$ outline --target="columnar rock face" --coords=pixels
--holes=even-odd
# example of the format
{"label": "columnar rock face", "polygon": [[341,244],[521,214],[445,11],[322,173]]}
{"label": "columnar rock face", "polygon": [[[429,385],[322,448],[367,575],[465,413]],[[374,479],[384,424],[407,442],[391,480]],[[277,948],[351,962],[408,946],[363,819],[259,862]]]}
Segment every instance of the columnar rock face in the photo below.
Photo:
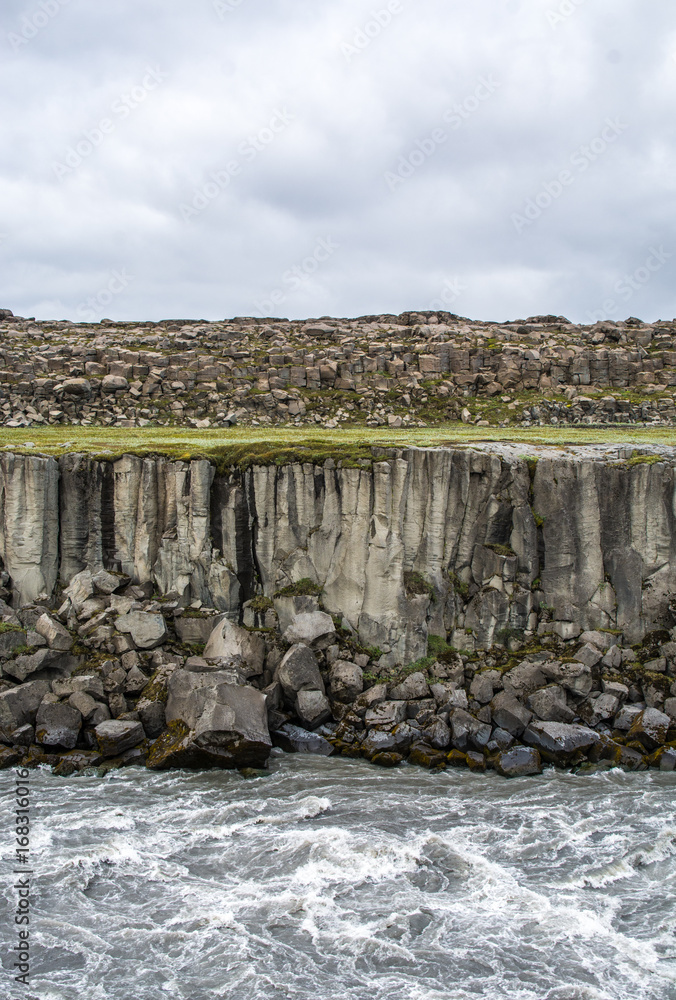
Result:
{"label": "columnar rock face", "polygon": [[490,449],[448,448],[380,451],[364,468],[340,467],[340,463],[257,467],[218,475],[207,461],[182,462],[129,456],[107,463],[72,454],[59,459],[5,455],[0,459],[0,555],[18,606],[68,583],[81,569],[115,572],[218,609],[237,621],[243,603],[258,594],[271,598],[281,589],[306,578],[321,588],[324,610],[342,616],[344,626],[357,632],[365,645],[378,646],[391,664],[411,662],[426,654],[428,635],[450,635],[457,649],[481,648],[537,627],[536,610],[546,604],[563,635],[570,627],[619,629],[633,642],[655,625],[674,625],[670,602],[676,590],[676,563],[674,522],[676,449],[665,449],[630,462],[631,449],[544,449],[491,445]]}

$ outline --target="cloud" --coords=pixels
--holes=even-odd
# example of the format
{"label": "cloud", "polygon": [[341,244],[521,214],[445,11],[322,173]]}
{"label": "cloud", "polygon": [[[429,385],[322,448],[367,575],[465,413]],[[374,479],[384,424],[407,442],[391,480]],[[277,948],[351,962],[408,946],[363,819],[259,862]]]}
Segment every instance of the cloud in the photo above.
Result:
{"label": "cloud", "polygon": [[[580,322],[646,259],[655,244],[676,255],[675,168],[676,138],[671,103],[676,77],[676,45],[671,0],[652,0],[649,19],[637,0],[543,0],[543,4],[497,0],[488,7],[458,0],[328,1],[320,5],[308,0],[245,0],[228,8],[205,0],[121,0],[113,5],[93,5],[80,0],[5,0],[0,18],[0,140],[0,304],[26,315],[76,318],[77,306],[105,288],[116,270],[134,277],[107,308],[111,318],[221,317],[246,314],[325,238],[341,246],[297,288],[285,287],[283,315],[350,315],[428,307],[450,280],[462,279],[454,310],[464,315],[500,319],[552,311]],[[669,259],[631,299],[631,312],[649,319],[673,315],[673,265]],[[608,139],[608,120],[623,123],[611,143]],[[555,196],[562,170],[573,177]],[[534,204],[526,225],[514,224]]]}

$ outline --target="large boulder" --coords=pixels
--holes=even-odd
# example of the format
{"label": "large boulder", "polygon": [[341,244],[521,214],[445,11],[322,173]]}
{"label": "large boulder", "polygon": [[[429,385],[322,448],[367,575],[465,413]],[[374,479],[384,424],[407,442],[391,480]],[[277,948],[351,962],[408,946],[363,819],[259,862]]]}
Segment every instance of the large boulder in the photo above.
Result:
{"label": "large boulder", "polygon": [[0,659],[4,659],[13,655],[15,650],[19,648],[27,645],[27,632],[18,628],[14,628],[0,634]]}
{"label": "large boulder", "polygon": [[320,611],[297,614],[285,631],[283,636],[286,642],[293,644],[301,643],[319,649],[326,649],[335,639],[335,625],[330,615]]}
{"label": "large boulder", "polygon": [[138,611],[132,611],[117,618],[116,626],[119,632],[130,635],[137,648],[142,650],[153,649],[162,644],[167,636],[167,628],[163,615]]}
{"label": "large boulder", "polygon": [[528,706],[540,720],[562,723],[571,723],[575,717],[575,713],[567,704],[566,694],[563,688],[558,685],[553,684],[542,688],[531,694],[527,701]]}
{"label": "large boulder", "polygon": [[591,668],[588,664],[577,662],[563,663],[556,661],[541,664],[542,671],[547,678],[554,681],[576,696],[587,697],[593,688],[593,678]]}
{"label": "large boulder", "polygon": [[389,693],[391,699],[405,701],[427,698],[430,696],[430,690],[423,672],[415,672],[406,677],[401,683],[392,687]]}
{"label": "large boulder", "polygon": [[106,757],[113,757],[117,756],[142,742],[146,736],[142,725],[139,721],[107,720],[96,726],[94,731],[102,754]]}
{"label": "large boulder", "polygon": [[354,701],[363,691],[363,669],[350,661],[337,660],[332,664],[329,675],[331,695],[334,700],[347,703]]}
{"label": "large boulder", "polygon": [[672,722],[669,716],[655,708],[646,708],[635,719],[628,734],[629,740],[636,740],[640,743],[650,752],[667,743],[667,734]]}
{"label": "large boulder", "polygon": [[295,753],[325,756],[330,756],[335,753],[334,747],[323,737],[315,733],[310,732],[288,723],[271,734],[274,745],[289,753]]}
{"label": "large boulder", "polygon": [[490,740],[491,734],[491,726],[482,722],[461,708],[454,708],[449,715],[449,722],[451,730],[452,744],[455,749],[465,753],[469,749],[482,750]]}
{"label": "large boulder", "polygon": [[295,708],[297,714],[302,723],[310,729],[314,729],[331,718],[331,708],[327,696],[320,690],[313,690],[305,689],[298,692],[296,697]]}
{"label": "large boulder", "polygon": [[224,664],[235,665],[247,679],[259,675],[263,672],[265,656],[265,641],[261,636],[247,631],[226,618],[222,618],[212,630],[203,653],[204,658],[216,660]]}
{"label": "large boulder", "polygon": [[81,714],[77,709],[68,704],[43,702],[38,709],[35,726],[36,732],[36,741],[44,746],[61,747],[71,750],[75,747],[83,721]]}
{"label": "large boulder", "polygon": [[73,638],[69,632],[57,621],[45,612],[37,621],[35,627],[35,631],[45,639],[50,649],[63,652],[69,651],[73,642]]}
{"label": "large boulder", "polygon": [[539,664],[525,660],[503,675],[504,690],[520,699],[524,699],[547,683]]}
{"label": "large boulder", "polygon": [[19,727],[35,723],[37,711],[43,699],[50,692],[50,683],[46,680],[35,680],[7,690],[0,692],[0,736],[9,739],[10,735]]}
{"label": "large boulder", "polygon": [[585,726],[564,724],[555,722],[542,721],[531,723],[523,733],[522,738],[525,743],[538,749],[546,761],[559,765],[566,766],[575,755],[588,751],[599,739],[598,734]]}
{"label": "large boulder", "polygon": [[398,724],[404,722],[406,718],[406,702],[402,701],[384,701],[374,705],[366,711],[365,718],[365,723],[367,727],[374,726],[393,727]]}
{"label": "large boulder", "polygon": [[519,737],[531,720],[534,715],[512,694],[506,690],[497,694],[491,703],[492,717],[495,725],[514,736]]}
{"label": "large boulder", "polygon": [[33,675],[49,667],[59,668],[59,662],[64,654],[58,651],[46,648],[42,648],[33,653],[19,656],[6,662],[3,666],[4,674],[20,682],[24,681]]}
{"label": "large boulder", "polygon": [[519,746],[497,754],[493,761],[493,765],[498,774],[509,778],[540,774],[542,770],[542,764],[539,751],[534,748]]}
{"label": "large boulder", "polygon": [[294,700],[297,693],[302,690],[318,690],[325,694],[325,689],[315,654],[305,644],[298,644],[291,647],[285,655],[277,669],[276,675],[283,688],[285,696],[290,700]]}
{"label": "large boulder", "polygon": [[214,616],[196,616],[184,614],[174,620],[174,624],[175,630],[181,642],[191,645],[196,644],[206,644],[209,640],[214,630]]}
{"label": "large boulder", "polygon": [[215,766],[225,768],[264,767],[272,745],[268,729],[266,699],[262,692],[250,686],[233,683],[230,671],[199,673],[178,669],[169,678],[166,718],[169,729],[151,746],[146,765],[152,769]]}

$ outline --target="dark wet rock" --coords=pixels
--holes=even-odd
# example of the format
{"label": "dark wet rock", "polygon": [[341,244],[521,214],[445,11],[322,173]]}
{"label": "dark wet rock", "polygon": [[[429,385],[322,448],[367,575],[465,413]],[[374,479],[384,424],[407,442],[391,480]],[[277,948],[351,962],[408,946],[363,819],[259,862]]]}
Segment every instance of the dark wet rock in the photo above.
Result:
{"label": "dark wet rock", "polygon": [[447,766],[447,757],[445,753],[437,750],[423,743],[416,743],[411,748],[409,754],[409,762],[430,769],[445,769]]}
{"label": "dark wet rock", "polygon": [[440,719],[436,719],[422,730],[423,737],[426,743],[435,748],[440,750],[448,747],[451,741],[451,731],[444,721]]}
{"label": "dark wet rock", "polygon": [[467,763],[470,770],[476,772],[484,772],[486,769],[486,760],[483,754],[481,754],[475,751],[468,751],[466,755]]}
{"label": "dark wet rock", "polygon": [[493,765],[498,774],[508,778],[539,774],[542,772],[542,763],[539,751],[534,748],[518,746],[512,749],[497,754],[493,759]]}
{"label": "dark wet rock", "polygon": [[506,690],[497,694],[490,704],[494,724],[518,738],[534,716],[514,695]]}
{"label": "dark wet rock", "polygon": [[14,766],[19,763],[22,757],[22,753],[20,751],[7,747],[0,747],[0,771]]}
{"label": "dark wet rock", "polygon": [[554,722],[541,721],[531,723],[523,733],[522,738],[525,743],[538,749],[543,759],[548,762],[563,766],[568,766],[576,755],[584,754],[598,741],[599,737],[595,731],[579,725],[571,725]]}
{"label": "dark wet rock", "polygon": [[0,692],[0,730],[8,739],[12,732],[22,725],[35,723],[37,711],[44,697],[50,690],[50,683],[45,680],[37,680]]}
{"label": "dark wet rock", "polygon": [[35,741],[35,734],[34,727],[28,724],[19,727],[10,734],[9,740],[13,746],[29,746]]}
{"label": "dark wet rock", "polygon": [[14,659],[6,662],[3,668],[4,674],[13,678],[19,682],[23,682],[35,674],[50,667],[57,669],[60,661],[63,656],[62,652],[44,648],[32,653],[18,656]]}
{"label": "dark wet rock", "polygon": [[150,701],[147,699],[137,704],[137,709],[144,731],[149,738],[153,739],[159,736],[165,728],[166,724],[165,704],[160,700]]}
{"label": "dark wet rock", "polygon": [[87,767],[95,767],[101,764],[104,760],[103,755],[95,751],[74,750],[69,753],[62,755],[58,763],[54,769],[56,775],[65,777],[81,771]]}
{"label": "dark wet rock", "polygon": [[296,753],[323,756],[330,756],[335,753],[335,749],[329,741],[319,734],[310,732],[291,724],[285,724],[278,730],[271,733],[272,741],[274,745],[289,753]]}
{"label": "dark wet rock", "polygon": [[470,714],[462,709],[454,709],[449,716],[449,722],[451,729],[452,742],[454,749],[464,752],[471,748],[481,751],[491,738],[491,726],[478,720]]}
{"label": "dark wet rock", "polygon": [[635,719],[628,734],[628,739],[637,741],[644,746],[646,750],[652,751],[667,742],[667,734],[671,724],[669,716],[655,708],[646,708]]}
{"label": "dark wet rock", "polygon": [[362,742],[363,755],[369,760],[378,753],[391,751],[396,752],[398,749],[396,736],[392,733],[373,729],[369,732]]}
{"label": "dark wet rock", "polygon": [[116,757],[125,751],[135,746],[145,739],[145,734],[141,722],[115,720],[101,722],[95,729],[95,734],[100,750],[104,757]]}
{"label": "dark wet rock", "polygon": [[393,768],[398,766],[404,759],[401,755],[395,752],[388,751],[375,754],[371,759],[371,763],[377,766],[387,768]]}
{"label": "dark wet rock", "polygon": [[27,644],[27,632],[17,629],[4,632],[0,636],[0,658],[4,659],[12,656],[17,648],[25,647]]}
{"label": "dark wet rock", "polygon": [[625,705],[617,714],[613,721],[614,728],[625,731],[629,731],[635,721],[641,713],[643,709],[635,705]]}
{"label": "dark wet rock", "polygon": [[38,709],[35,726],[36,740],[39,744],[49,747],[62,747],[68,749],[74,748],[77,742],[82,723],[82,717],[80,712],[68,704],[43,702]]}

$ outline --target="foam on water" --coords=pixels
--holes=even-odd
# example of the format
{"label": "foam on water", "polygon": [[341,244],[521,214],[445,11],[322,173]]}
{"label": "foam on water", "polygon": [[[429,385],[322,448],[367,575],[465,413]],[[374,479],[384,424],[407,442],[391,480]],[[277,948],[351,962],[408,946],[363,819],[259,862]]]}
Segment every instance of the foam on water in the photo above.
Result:
{"label": "foam on water", "polygon": [[[585,777],[548,772],[541,777],[510,781],[462,772],[434,774],[407,767],[386,773],[360,761],[276,755],[271,776],[250,781],[228,772],[154,774],[133,768],[105,778],[60,779],[45,771],[34,775],[36,879],[33,992],[43,1000],[219,1000],[477,1000],[676,1000],[676,827],[673,806],[676,777],[667,774],[610,772]],[[2,893],[11,901],[11,878],[4,852]],[[2,962],[8,968],[9,925],[4,920]],[[9,797],[4,796],[0,829],[9,830]]]}

